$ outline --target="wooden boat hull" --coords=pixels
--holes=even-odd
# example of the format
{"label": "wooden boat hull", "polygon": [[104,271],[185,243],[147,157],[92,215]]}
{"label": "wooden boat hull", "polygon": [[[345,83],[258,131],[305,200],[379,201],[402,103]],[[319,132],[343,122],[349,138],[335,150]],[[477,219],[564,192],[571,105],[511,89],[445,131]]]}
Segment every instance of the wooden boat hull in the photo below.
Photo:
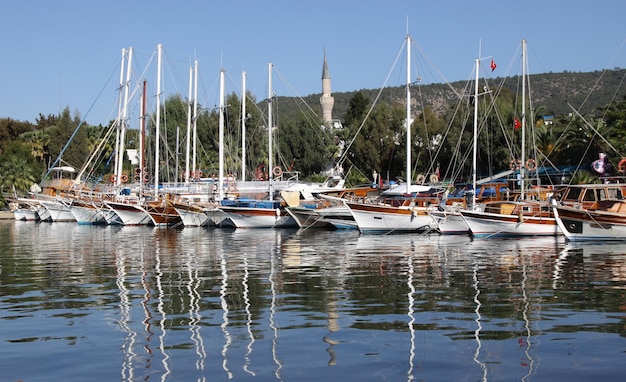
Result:
{"label": "wooden boat hull", "polygon": [[[626,213],[578,208],[567,206],[561,206],[555,205],[554,210],[555,216],[557,223],[568,241],[576,242],[583,241],[626,241]],[[624,202],[615,202],[622,204],[626,205]]]}

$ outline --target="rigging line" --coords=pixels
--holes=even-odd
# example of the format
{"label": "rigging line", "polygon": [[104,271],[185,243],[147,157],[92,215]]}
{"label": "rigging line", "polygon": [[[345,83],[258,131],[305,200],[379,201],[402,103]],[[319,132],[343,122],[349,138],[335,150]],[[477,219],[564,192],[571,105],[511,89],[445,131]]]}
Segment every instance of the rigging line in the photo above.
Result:
{"label": "rigging line", "polygon": [[[614,101],[618,94],[619,89],[622,87],[622,83],[623,84],[626,77],[626,72],[622,77],[609,103],[609,105],[612,105]],[[603,119],[605,117],[609,110],[609,107],[606,107],[604,112],[602,115]]]}
{"label": "rigging line", "polygon": [[38,186],[42,186],[43,182],[48,176],[51,172],[51,169],[55,167],[61,159],[63,154],[69,146],[69,145],[78,132],[80,128],[85,122],[86,118],[103,92],[105,88],[108,84],[113,76],[116,72],[116,70],[111,72],[109,77],[99,92],[96,98],[92,103],[88,109],[85,115],[79,123],[72,134],[59,154],[44,176]]}
{"label": "rigging line", "polygon": [[394,61],[391,69],[388,73],[384,81],[383,86],[379,90],[374,101],[371,105],[362,121],[349,144],[344,148],[344,152],[342,156],[338,161],[339,164],[341,164],[346,160],[349,150],[356,140],[357,137],[367,121],[375,106],[380,98],[382,93],[386,86],[392,73],[393,69],[396,65],[404,48],[406,43],[406,39],[404,39]]}
{"label": "rigging line", "polygon": [[[417,44],[413,43],[412,45],[417,48],[417,51],[424,57],[426,61],[441,77],[444,81],[444,82],[457,97],[458,99],[462,99],[463,95],[457,92],[455,88],[452,85],[445,77],[437,68],[428,57]],[[415,41],[412,38],[411,41]]]}
{"label": "rigging line", "polygon": [[[601,73],[601,74],[598,78],[581,104],[579,109],[582,109],[583,105],[588,101],[591,96],[593,92],[597,87],[599,83],[602,79],[609,69],[604,69]],[[624,40],[613,57],[612,58],[607,66],[608,68],[614,60],[617,55],[624,45],[625,44],[626,40]],[[615,94],[614,95],[614,96],[611,101],[611,102],[614,100]],[[621,86],[621,81],[620,84]]]}
{"label": "rigging line", "polygon": [[619,153],[619,151],[605,138],[598,131],[595,127],[591,124],[575,109],[567,102],[568,106],[576,113],[576,115],[580,117],[584,123],[594,131],[594,133],[598,135],[614,152]]}

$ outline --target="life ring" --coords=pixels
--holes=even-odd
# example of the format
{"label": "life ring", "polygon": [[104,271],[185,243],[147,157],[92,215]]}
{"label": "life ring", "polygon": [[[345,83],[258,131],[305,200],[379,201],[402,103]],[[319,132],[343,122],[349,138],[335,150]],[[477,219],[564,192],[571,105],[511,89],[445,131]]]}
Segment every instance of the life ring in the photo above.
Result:
{"label": "life ring", "polygon": [[434,184],[438,183],[439,182],[439,178],[437,174],[431,174],[429,178],[430,182]]}
{"label": "life ring", "polygon": [[148,182],[149,178],[149,176],[147,172],[145,172],[143,178],[144,182]]}
{"label": "life ring", "polygon": [[536,169],[536,163],[534,159],[528,159],[526,163],[526,169],[530,172],[534,172]]}
{"label": "life ring", "polygon": [[120,179],[122,183],[126,183],[128,180],[128,176],[126,174],[122,174],[120,178]]}
{"label": "life ring", "polygon": [[520,169],[521,165],[521,162],[522,161],[513,159],[510,163],[509,166],[510,170],[513,171]]}
{"label": "life ring", "polygon": [[141,180],[141,176],[140,175],[136,175],[135,174],[134,179],[135,182],[139,182]]}
{"label": "life ring", "polygon": [[423,183],[425,180],[425,176],[423,174],[419,174],[416,179],[416,183],[419,184],[423,184]]}
{"label": "life ring", "polygon": [[279,166],[275,166],[272,171],[273,175],[276,177],[280,177],[283,173],[282,168]]}
{"label": "life ring", "polygon": [[134,174],[139,175],[141,172],[141,168],[137,167],[135,168],[134,169]]}
{"label": "life ring", "polygon": [[110,176],[109,179],[110,183],[116,183],[117,178],[116,177],[114,174]]}
{"label": "life ring", "polygon": [[626,173],[626,158],[622,158],[618,164],[618,171],[623,174]]}

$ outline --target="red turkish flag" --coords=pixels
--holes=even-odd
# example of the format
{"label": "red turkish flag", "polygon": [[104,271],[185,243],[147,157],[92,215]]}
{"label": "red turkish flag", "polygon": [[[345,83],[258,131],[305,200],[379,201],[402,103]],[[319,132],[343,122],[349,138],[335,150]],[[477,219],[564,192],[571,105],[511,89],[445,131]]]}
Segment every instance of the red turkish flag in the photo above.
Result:
{"label": "red turkish flag", "polygon": [[521,125],[520,121],[516,118],[514,120],[514,128],[515,130],[520,129],[522,125]]}
{"label": "red turkish flag", "polygon": [[491,63],[490,66],[492,70],[492,73],[496,68],[497,66],[493,59],[491,59]]}

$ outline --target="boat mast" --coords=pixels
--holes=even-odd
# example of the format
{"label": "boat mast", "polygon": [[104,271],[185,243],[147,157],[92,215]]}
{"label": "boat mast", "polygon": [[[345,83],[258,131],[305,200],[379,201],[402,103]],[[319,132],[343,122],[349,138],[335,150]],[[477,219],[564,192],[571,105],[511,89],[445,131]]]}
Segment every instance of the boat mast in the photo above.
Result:
{"label": "boat mast", "polygon": [[521,145],[521,154],[520,175],[521,199],[524,200],[525,198],[525,142],[526,109],[526,65],[527,64],[526,57],[526,41],[524,38],[522,41],[522,97],[521,132],[522,136]]}
{"label": "boat mast", "polygon": [[190,161],[190,153],[191,131],[191,124],[192,116],[191,118],[192,108],[192,99],[193,69],[190,65],[189,72],[188,102],[187,115],[187,125],[186,146],[185,169],[184,178],[185,184],[189,184],[190,174],[190,167],[189,169]]}
{"label": "boat mast", "polygon": [[139,141],[140,165],[140,169],[139,173],[140,177],[139,184],[140,190],[142,189],[144,184],[147,173],[145,163],[145,133],[147,109],[147,82],[144,78],[143,85],[143,89],[140,121],[141,123],[140,137]]}
{"label": "boat mast", "polygon": [[218,190],[218,197],[220,201],[224,199],[224,192],[223,188],[224,180],[224,119],[225,97],[224,84],[225,72],[222,68],[220,71],[219,110],[219,167]]}
{"label": "boat mast", "polygon": [[119,89],[118,110],[116,122],[116,131],[115,152],[114,165],[113,172],[116,180],[119,176],[118,171],[118,167],[120,147],[120,121],[122,113],[122,108],[123,102],[122,93],[124,86],[124,76],[126,53],[126,49],[124,48],[121,50],[122,54],[120,70]]}
{"label": "boat mast", "polygon": [[477,152],[478,130],[478,98],[479,94],[478,85],[479,78],[480,58],[480,51],[479,56],[476,60],[475,65],[475,69],[474,104],[473,134],[474,135],[473,142],[473,149],[472,172],[472,202],[471,209],[476,205],[477,167]]}
{"label": "boat mast", "polygon": [[132,62],[132,57],[133,49],[131,46],[128,50],[128,61],[127,66],[126,77],[124,83],[124,100],[122,112],[119,141],[119,147],[117,167],[116,185],[118,186],[122,183],[121,179],[122,175],[124,151],[125,147],[124,145],[126,128],[126,122],[128,111],[128,103],[130,82],[130,78]]}
{"label": "boat mast", "polygon": [[272,187],[273,175],[273,161],[272,132],[272,103],[273,99],[272,82],[272,74],[273,64],[269,62],[268,67],[268,149],[269,153],[268,164],[267,172],[269,181],[269,200],[273,202],[273,191]]}
{"label": "boat mast", "polygon": [[411,116],[411,100],[410,85],[411,81],[410,68],[410,58],[411,52],[410,48],[411,44],[411,37],[407,33],[406,45],[407,43],[407,52],[406,50],[407,58],[406,85],[406,153],[407,157],[406,162],[406,178],[407,185],[406,192],[410,193],[411,184],[412,180],[411,167],[411,127],[412,123]]}
{"label": "boat mast", "polygon": [[192,148],[192,171],[196,172],[197,170],[196,166],[197,158],[197,130],[198,108],[198,71],[199,61],[196,59],[194,62],[194,87],[193,110],[193,125]]}
{"label": "boat mast", "polygon": [[241,159],[242,163],[241,174],[241,180],[245,182],[246,174],[246,149],[245,151],[246,144],[245,139],[246,127],[245,123],[246,119],[246,73],[244,70],[242,73],[242,86],[241,117],[241,142],[242,154]]}
{"label": "boat mast", "polygon": [[157,48],[157,82],[156,105],[156,115],[155,138],[155,152],[154,175],[154,194],[158,196],[159,175],[159,171],[160,163],[159,159],[160,155],[159,149],[160,145],[159,143],[160,137],[160,101],[161,85],[162,45],[158,43]]}

